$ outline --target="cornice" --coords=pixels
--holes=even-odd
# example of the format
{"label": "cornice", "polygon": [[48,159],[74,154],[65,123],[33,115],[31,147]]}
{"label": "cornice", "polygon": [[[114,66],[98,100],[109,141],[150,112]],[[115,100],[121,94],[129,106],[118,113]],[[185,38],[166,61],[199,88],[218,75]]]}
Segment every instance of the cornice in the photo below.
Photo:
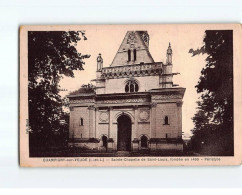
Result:
{"label": "cornice", "polygon": [[119,78],[125,78],[131,76],[145,76],[158,75],[162,75],[163,71],[162,67],[164,63],[160,62],[154,62],[156,63],[151,63],[137,64],[121,66],[106,67],[102,69],[102,72],[101,77],[106,79]]}

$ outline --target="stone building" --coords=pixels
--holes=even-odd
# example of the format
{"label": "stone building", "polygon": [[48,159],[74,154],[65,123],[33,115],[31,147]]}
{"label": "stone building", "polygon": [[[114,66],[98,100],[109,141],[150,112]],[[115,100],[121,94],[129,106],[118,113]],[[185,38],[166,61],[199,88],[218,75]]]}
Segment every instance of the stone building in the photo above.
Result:
{"label": "stone building", "polygon": [[172,73],[172,51],[170,43],[167,50],[167,59],[166,63],[154,61],[149,51],[149,34],[145,31],[128,31],[110,66],[108,67],[103,67],[103,60],[101,54],[97,57],[97,66],[95,83],[95,90],[80,90],[79,93],[68,96],[70,103],[70,114],[69,145],[101,150],[129,151],[148,150],[183,150],[182,133],[182,100],[185,92],[185,88],[175,87],[172,80],[176,73]]}

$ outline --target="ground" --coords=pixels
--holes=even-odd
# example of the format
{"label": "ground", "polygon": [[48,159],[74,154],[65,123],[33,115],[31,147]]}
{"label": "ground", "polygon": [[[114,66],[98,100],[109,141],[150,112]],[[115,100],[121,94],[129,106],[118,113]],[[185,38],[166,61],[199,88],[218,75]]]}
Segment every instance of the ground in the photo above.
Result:
{"label": "ground", "polygon": [[61,148],[63,149],[57,148],[53,148],[47,151],[37,151],[31,154],[31,157],[120,157],[124,156],[133,157],[152,156],[194,156],[198,155],[190,152],[165,151],[154,151],[146,150],[135,152],[108,152],[89,150],[84,150],[80,148]]}

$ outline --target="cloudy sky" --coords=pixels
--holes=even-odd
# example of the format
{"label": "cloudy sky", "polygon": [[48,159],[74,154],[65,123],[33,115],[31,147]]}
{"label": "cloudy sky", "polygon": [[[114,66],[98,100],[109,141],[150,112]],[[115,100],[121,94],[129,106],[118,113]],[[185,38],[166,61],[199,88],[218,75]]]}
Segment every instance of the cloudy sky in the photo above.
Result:
{"label": "cloudy sky", "polygon": [[199,79],[201,70],[205,65],[205,61],[206,55],[200,55],[193,58],[188,52],[190,48],[196,49],[202,45],[205,31],[205,26],[177,25],[135,25],[137,26],[129,25],[124,26],[110,25],[103,26],[101,25],[94,25],[90,26],[85,26],[85,29],[79,29],[81,30],[85,30],[88,41],[80,41],[77,45],[77,50],[83,54],[88,54],[92,55],[89,59],[85,59],[84,71],[75,71],[75,78],[65,78],[60,82],[61,87],[68,90],[60,94],[63,96],[79,88],[83,84],[90,83],[90,80],[95,79],[96,72],[96,58],[100,52],[101,53],[104,61],[104,67],[109,67],[125,35],[128,30],[147,30],[150,36],[150,42],[149,49],[154,60],[158,62],[162,61],[166,62],[166,52],[169,42],[171,43],[173,54],[173,72],[178,72],[181,74],[174,77],[173,84],[179,84],[180,87],[186,88],[186,90],[183,101],[183,131],[188,137],[191,133],[190,132],[194,125],[191,119],[194,115],[196,111],[196,102],[199,96],[196,92],[195,86]]}

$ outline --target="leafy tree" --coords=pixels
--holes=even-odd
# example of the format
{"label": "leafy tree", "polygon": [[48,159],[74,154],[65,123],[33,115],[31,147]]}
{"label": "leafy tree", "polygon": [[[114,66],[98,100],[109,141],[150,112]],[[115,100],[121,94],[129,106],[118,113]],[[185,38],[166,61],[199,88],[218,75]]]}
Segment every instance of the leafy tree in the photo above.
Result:
{"label": "leafy tree", "polygon": [[198,103],[198,111],[192,119],[196,127],[192,130],[193,134],[191,141],[194,150],[213,155],[233,155],[233,32],[229,30],[207,30],[203,41],[204,45],[200,48],[196,50],[190,49],[189,53],[193,53],[193,56],[206,53],[208,56],[206,59],[206,66],[202,69],[200,78],[196,86],[197,92],[201,94],[201,99]]}
{"label": "leafy tree", "polygon": [[95,93],[95,86],[93,84],[89,83],[88,84],[84,84],[77,90],[70,93],[69,95],[74,95],[82,93]]}
{"label": "leafy tree", "polygon": [[29,115],[29,123],[32,135],[37,133],[42,145],[47,145],[48,141],[54,133],[62,128],[60,124],[61,119],[65,118],[62,109],[62,100],[59,94],[60,89],[59,82],[63,76],[74,77],[73,70],[83,70],[84,61],[83,60],[90,57],[89,55],[83,55],[77,51],[75,46],[81,39],[86,40],[85,32],[79,31],[28,31],[28,79]]}

